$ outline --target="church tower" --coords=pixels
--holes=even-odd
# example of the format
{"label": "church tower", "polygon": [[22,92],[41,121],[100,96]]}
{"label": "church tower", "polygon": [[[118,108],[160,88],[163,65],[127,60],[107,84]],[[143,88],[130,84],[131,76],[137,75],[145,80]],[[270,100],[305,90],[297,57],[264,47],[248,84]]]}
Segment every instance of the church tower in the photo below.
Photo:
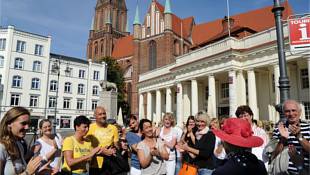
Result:
{"label": "church tower", "polygon": [[125,0],[98,0],[95,9],[95,13],[93,17],[92,24],[89,36],[87,47],[87,58],[92,60],[93,62],[97,62],[100,58],[113,55],[112,53],[115,41],[119,38],[129,35],[128,31],[126,31],[127,25],[127,9],[126,5]]}

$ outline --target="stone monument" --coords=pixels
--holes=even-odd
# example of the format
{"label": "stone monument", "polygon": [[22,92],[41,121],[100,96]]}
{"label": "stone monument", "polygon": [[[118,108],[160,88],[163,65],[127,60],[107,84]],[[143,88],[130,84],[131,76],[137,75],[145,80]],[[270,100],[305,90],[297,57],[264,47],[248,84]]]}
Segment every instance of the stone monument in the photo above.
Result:
{"label": "stone monument", "polygon": [[110,118],[116,119],[117,115],[117,100],[118,90],[116,84],[114,83],[103,80],[99,82],[102,89],[100,96],[99,105],[104,107],[106,110],[108,120]]}

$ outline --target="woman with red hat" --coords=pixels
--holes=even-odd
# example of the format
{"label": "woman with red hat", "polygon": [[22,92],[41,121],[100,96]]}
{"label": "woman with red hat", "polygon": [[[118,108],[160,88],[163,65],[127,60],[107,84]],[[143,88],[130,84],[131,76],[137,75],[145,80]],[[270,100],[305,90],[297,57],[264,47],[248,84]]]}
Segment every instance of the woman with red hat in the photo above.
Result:
{"label": "woman with red hat", "polygon": [[234,175],[267,175],[267,172],[263,162],[259,160],[255,155],[251,153],[251,148],[259,146],[263,144],[263,140],[259,137],[253,135],[253,131],[252,131],[250,123],[244,120],[237,118],[230,118],[225,121],[222,130],[214,129],[213,133],[223,141],[224,148],[227,154],[227,159],[223,165],[216,168],[212,175],[227,175],[225,174]]}

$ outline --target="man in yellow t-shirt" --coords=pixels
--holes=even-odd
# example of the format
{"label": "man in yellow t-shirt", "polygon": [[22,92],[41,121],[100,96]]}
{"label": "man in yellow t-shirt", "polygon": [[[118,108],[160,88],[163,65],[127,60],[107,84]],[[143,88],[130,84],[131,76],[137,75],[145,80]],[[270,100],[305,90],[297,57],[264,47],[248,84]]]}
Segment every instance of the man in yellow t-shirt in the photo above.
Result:
{"label": "man in yellow t-shirt", "polygon": [[94,114],[96,119],[96,122],[91,124],[87,136],[91,141],[93,147],[95,147],[100,146],[102,154],[100,155],[96,155],[92,160],[90,168],[90,174],[104,174],[104,175],[108,174],[103,166],[104,156],[110,156],[114,154],[115,154],[116,150],[115,150],[114,146],[116,146],[119,139],[118,131],[116,127],[113,125],[107,123],[107,118],[105,108],[101,106],[98,106],[95,110]]}

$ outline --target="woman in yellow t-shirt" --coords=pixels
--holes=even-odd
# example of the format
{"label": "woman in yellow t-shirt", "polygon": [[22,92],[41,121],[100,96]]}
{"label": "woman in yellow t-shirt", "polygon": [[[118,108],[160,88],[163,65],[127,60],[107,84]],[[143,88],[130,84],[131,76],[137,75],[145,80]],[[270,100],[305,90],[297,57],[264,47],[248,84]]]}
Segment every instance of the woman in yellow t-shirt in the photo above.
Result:
{"label": "woman in yellow t-shirt", "polygon": [[70,172],[74,175],[76,174],[81,175],[88,175],[88,172],[86,166],[87,164],[96,153],[100,154],[100,148],[99,146],[93,149],[89,140],[85,139],[85,135],[86,135],[89,129],[90,120],[87,117],[83,116],[79,116],[75,118],[74,123],[75,134],[73,136],[67,137],[64,141],[62,150],[64,154],[64,163],[61,171]]}

